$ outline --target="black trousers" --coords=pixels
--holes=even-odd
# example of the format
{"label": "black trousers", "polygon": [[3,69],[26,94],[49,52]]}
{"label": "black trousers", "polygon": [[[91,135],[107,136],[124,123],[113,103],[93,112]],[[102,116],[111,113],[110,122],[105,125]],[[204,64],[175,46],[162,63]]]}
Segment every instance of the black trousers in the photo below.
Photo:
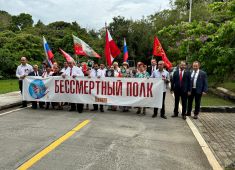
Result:
{"label": "black trousers", "polygon": [[176,91],[174,91],[175,101],[174,111],[174,115],[178,116],[179,110],[178,112],[179,102],[181,98],[182,108],[182,116],[185,116],[186,115],[187,103],[187,91],[186,93],[180,90]]}
{"label": "black trousers", "polygon": [[[22,95],[23,84],[23,80],[19,80],[19,88],[21,92]],[[27,101],[22,101],[22,106],[25,107],[27,106]]]}
{"label": "black trousers", "polygon": [[[80,113],[82,113],[84,106],[84,104],[78,103],[77,104],[77,111]],[[71,110],[76,110],[76,104],[75,103],[71,103]]]}
{"label": "black trousers", "polygon": [[[163,99],[162,103],[161,116],[164,116],[165,114],[165,98],[166,92],[163,92]],[[158,112],[158,108],[154,108],[154,113],[156,116]]]}
{"label": "black trousers", "polygon": [[[36,109],[37,107],[37,102],[36,101],[32,101],[32,108]],[[42,108],[44,107],[45,102],[39,102],[39,107]]]}
{"label": "black trousers", "polygon": [[[98,104],[93,104],[93,106],[94,110],[98,110]],[[103,105],[100,105],[100,110],[103,110]]]}
{"label": "black trousers", "polygon": [[194,115],[198,115],[200,110],[201,96],[203,95],[201,94],[196,93],[196,89],[192,89],[191,95],[188,97],[188,102],[187,115],[191,115],[193,101],[195,97],[195,108]]}

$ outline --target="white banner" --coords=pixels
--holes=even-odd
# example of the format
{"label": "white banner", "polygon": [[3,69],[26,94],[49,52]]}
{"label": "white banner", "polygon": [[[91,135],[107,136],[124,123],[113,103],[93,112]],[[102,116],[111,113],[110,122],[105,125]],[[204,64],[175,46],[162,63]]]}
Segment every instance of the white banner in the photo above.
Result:
{"label": "white banner", "polygon": [[23,100],[32,101],[60,102],[62,102],[92,104],[117,105],[122,106],[151,107],[162,108],[162,102],[164,82],[160,79],[152,78],[147,79],[145,78],[98,78],[89,78],[85,77],[69,78],[69,77],[65,79],[59,76],[45,78],[29,76],[24,79],[23,84]]}

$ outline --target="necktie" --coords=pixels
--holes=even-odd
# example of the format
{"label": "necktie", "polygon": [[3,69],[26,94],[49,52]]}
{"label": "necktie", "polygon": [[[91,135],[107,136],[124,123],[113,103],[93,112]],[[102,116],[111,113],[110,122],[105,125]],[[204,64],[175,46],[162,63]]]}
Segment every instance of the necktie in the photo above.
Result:
{"label": "necktie", "polygon": [[184,71],[180,70],[180,87],[182,84],[182,72]]}
{"label": "necktie", "polygon": [[154,66],[152,66],[152,73],[154,70]]}
{"label": "necktie", "polygon": [[72,76],[72,67],[70,70],[70,76]]}
{"label": "necktie", "polygon": [[196,72],[195,70],[192,80],[192,86],[194,86],[194,81],[196,73]]}
{"label": "necktie", "polygon": [[97,70],[95,70],[95,75],[97,78]]}

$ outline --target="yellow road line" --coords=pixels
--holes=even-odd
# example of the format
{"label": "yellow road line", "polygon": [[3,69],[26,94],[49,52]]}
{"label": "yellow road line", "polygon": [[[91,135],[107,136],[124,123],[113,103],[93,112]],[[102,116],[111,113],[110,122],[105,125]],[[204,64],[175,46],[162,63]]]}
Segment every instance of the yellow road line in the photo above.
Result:
{"label": "yellow road line", "polygon": [[83,122],[79,124],[74,128],[58,139],[45,148],[30,159],[24,163],[18,168],[16,169],[21,170],[25,170],[29,168],[42,158],[57,147],[69,138],[75,133],[78,131],[90,122],[90,120],[87,120],[83,121]]}

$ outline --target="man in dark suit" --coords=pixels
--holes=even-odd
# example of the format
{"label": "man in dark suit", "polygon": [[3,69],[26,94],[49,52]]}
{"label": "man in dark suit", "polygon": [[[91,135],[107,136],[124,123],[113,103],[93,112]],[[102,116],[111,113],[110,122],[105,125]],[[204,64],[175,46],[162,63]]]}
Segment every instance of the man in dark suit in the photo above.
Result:
{"label": "man in dark suit", "polygon": [[192,106],[192,104],[195,97],[195,106],[194,115],[194,119],[197,119],[200,110],[201,96],[206,94],[208,90],[207,77],[206,73],[204,71],[200,70],[199,71],[200,65],[201,64],[197,61],[194,61],[193,64],[193,70],[191,74],[191,84],[190,82],[191,93],[189,96],[188,102],[187,115],[187,116],[191,116]]}
{"label": "man in dark suit", "polygon": [[186,67],[186,63],[185,61],[181,61],[179,65],[179,68],[174,72],[173,77],[171,83],[171,91],[174,91],[175,101],[174,111],[174,115],[171,116],[174,117],[178,117],[178,108],[180,99],[181,97],[182,107],[182,117],[185,121],[186,119],[187,99],[188,93],[190,93],[190,72],[185,69]]}
{"label": "man in dark suit", "polygon": [[[34,65],[33,67],[33,71],[28,74],[28,76],[42,76],[42,72],[38,70],[38,65]],[[36,101],[32,101],[32,107],[33,109],[37,109],[37,102]],[[43,108],[44,102],[39,102],[39,107],[42,108]]]}
{"label": "man in dark suit", "polygon": [[147,71],[151,77],[152,73],[153,72],[158,69],[156,59],[152,59],[151,62],[151,66],[149,66],[147,67]]}

